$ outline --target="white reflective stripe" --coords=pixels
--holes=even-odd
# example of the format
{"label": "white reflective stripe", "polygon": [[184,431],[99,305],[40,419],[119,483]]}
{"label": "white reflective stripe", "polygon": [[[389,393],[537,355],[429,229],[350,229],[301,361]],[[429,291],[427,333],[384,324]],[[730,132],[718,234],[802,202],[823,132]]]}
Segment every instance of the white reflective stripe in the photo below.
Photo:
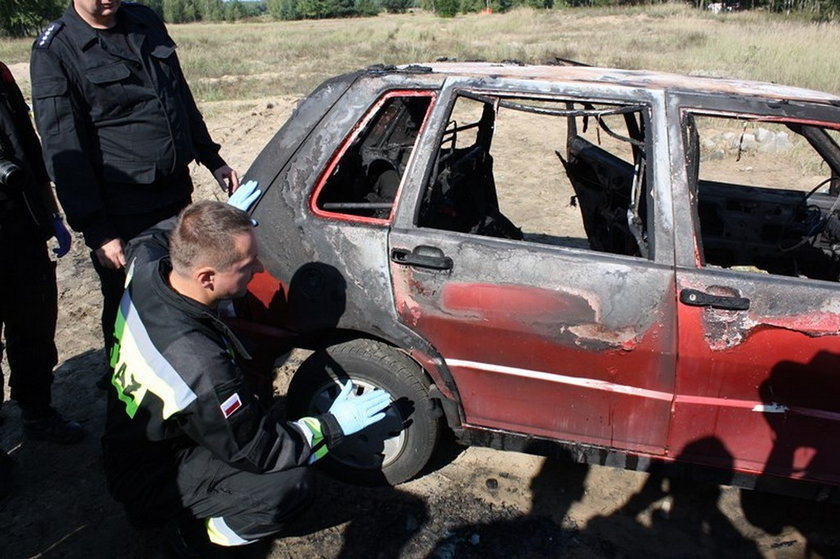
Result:
{"label": "white reflective stripe", "polygon": [[147,389],[159,397],[163,403],[163,416],[165,420],[185,408],[198,397],[153,344],[130,297],[123,297],[121,312],[125,321],[124,329],[119,343],[120,347],[118,361],[115,368],[119,371],[124,362],[128,374],[140,385],[135,400],[139,402]]}
{"label": "white reflective stripe", "polygon": [[766,413],[780,413],[784,414],[788,411],[788,407],[786,406],[774,403],[768,404],[761,404],[755,405],[752,409],[752,411]]}
{"label": "white reflective stripe", "polygon": [[206,525],[208,536],[211,542],[217,545],[228,547],[238,546],[250,544],[257,540],[246,540],[237,535],[226,523],[223,517],[212,517],[206,519]]}
{"label": "white reflective stripe", "polygon": [[840,413],[812,408],[790,407],[776,403],[765,403],[758,400],[745,400],[720,397],[698,396],[683,394],[675,394],[613,383],[601,380],[576,377],[478,362],[454,359],[447,359],[446,364],[452,367],[462,367],[483,371],[528,378],[561,384],[573,385],[602,391],[618,393],[666,401],[673,401],[677,404],[682,404],[747,409],[759,413],[791,413],[836,421],[840,421]]}
{"label": "white reflective stripe", "polygon": [[610,392],[614,392],[660,400],[669,401],[673,400],[673,394],[670,393],[617,384],[601,380],[569,376],[484,363],[453,359],[447,359],[446,364],[455,367],[461,367],[535,379],[557,383],[577,386]]}
{"label": "white reflective stripe", "polygon": [[134,274],[136,258],[133,258],[127,269],[125,279],[124,288],[127,288],[132,279]]}

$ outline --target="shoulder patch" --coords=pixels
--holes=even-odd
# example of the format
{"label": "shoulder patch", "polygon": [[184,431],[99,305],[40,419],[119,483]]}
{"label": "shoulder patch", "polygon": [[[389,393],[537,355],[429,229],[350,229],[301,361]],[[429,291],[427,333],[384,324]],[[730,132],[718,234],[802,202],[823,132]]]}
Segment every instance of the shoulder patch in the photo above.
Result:
{"label": "shoulder patch", "polygon": [[243,405],[238,394],[239,393],[235,393],[227,399],[221,403],[220,408],[223,414],[226,419],[228,418]]}
{"label": "shoulder patch", "polygon": [[49,48],[50,45],[55,36],[64,26],[64,21],[58,20],[49,24],[47,27],[35,41],[33,48],[44,49]]}

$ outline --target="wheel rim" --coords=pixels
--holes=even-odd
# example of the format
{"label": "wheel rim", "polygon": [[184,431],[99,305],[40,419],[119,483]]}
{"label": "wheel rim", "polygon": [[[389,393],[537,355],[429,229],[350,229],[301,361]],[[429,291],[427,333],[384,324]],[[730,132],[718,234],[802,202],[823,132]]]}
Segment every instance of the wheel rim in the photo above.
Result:
{"label": "wheel rim", "polygon": [[[406,441],[404,421],[397,406],[393,404],[387,408],[385,418],[352,435],[348,436],[335,448],[330,450],[329,456],[334,460],[349,467],[360,469],[378,469],[385,468],[396,460],[402,452]],[[313,396],[309,408],[316,414],[326,413],[338,394],[341,387],[338,382],[330,382],[320,387]],[[354,384],[353,395],[358,396],[380,387],[365,380],[351,377]]]}

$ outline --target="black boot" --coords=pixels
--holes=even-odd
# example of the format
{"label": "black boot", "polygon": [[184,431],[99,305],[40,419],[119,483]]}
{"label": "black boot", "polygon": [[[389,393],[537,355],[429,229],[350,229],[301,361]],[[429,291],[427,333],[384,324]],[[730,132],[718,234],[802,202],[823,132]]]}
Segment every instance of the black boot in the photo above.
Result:
{"label": "black boot", "polygon": [[218,557],[214,546],[209,540],[203,522],[191,517],[184,516],[171,522],[165,527],[164,556],[168,559],[186,559],[213,558]]}
{"label": "black boot", "polygon": [[78,422],[66,420],[51,407],[37,410],[28,410],[24,408],[22,413],[24,437],[30,440],[43,440],[63,444],[74,444],[80,442],[84,437],[84,430]]}

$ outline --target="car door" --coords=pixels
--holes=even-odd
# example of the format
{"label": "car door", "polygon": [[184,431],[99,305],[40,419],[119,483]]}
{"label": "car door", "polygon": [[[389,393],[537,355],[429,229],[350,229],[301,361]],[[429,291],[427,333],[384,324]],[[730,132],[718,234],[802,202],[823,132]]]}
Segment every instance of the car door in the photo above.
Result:
{"label": "car door", "polygon": [[666,137],[657,117],[663,106],[655,95],[635,90],[635,96],[601,87],[589,91],[535,83],[449,79],[417,152],[428,155],[411,169],[390,236],[391,270],[397,312],[402,322],[428,340],[439,353],[457,388],[467,426],[510,431],[654,454],[664,452],[674,386],[675,359],[674,304],[669,193],[660,189],[668,170],[656,163],[668,149],[656,139]]}
{"label": "car door", "polygon": [[673,164],[686,170],[685,199],[675,200],[677,237],[689,241],[677,244],[677,275],[679,354],[673,428],[669,443],[674,453],[700,439],[712,437],[723,443],[717,455],[684,456],[688,460],[776,477],[793,477],[832,483],[840,483],[840,405],[836,396],[840,391],[840,273],[837,238],[831,230],[837,223],[836,177],[840,168],[840,153],[836,141],[840,112],[834,107],[797,102],[681,95],[671,98],[671,119],[681,122],[678,141],[685,145],[686,158]]}

